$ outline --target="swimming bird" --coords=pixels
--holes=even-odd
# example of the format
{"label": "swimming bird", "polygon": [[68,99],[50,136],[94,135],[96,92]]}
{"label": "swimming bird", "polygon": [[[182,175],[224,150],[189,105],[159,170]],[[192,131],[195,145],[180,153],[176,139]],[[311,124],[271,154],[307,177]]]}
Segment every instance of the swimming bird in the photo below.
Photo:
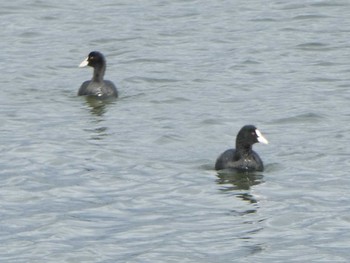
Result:
{"label": "swimming bird", "polygon": [[87,81],[83,82],[78,92],[78,96],[85,95],[95,96],[102,99],[109,97],[118,97],[118,92],[113,82],[108,80],[103,79],[105,73],[106,67],[106,61],[102,53],[96,51],[92,51],[88,56],[78,67],[83,67],[90,66],[94,68],[93,75],[92,79]]}
{"label": "swimming bird", "polygon": [[254,125],[244,125],[238,133],[236,140],[236,149],[229,149],[224,152],[217,158],[215,166],[215,170],[229,169],[233,169],[239,171],[263,171],[264,167],[263,163],[258,154],[252,150],[252,145],[259,142],[264,144],[268,144],[268,141]]}

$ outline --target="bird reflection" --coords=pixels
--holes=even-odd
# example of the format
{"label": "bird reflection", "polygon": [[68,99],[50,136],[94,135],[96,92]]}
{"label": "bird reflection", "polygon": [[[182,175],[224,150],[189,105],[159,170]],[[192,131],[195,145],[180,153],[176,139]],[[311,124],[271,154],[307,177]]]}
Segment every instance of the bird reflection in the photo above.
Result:
{"label": "bird reflection", "polygon": [[105,127],[98,127],[100,128],[96,128],[92,130],[92,134],[91,139],[94,140],[100,140],[104,139],[104,137],[108,136],[107,129],[109,128]]}
{"label": "bird reflection", "polygon": [[88,107],[89,105],[90,111],[91,113],[97,116],[101,116],[105,114],[107,109],[107,105],[112,103],[116,100],[110,100],[106,99],[106,100],[97,99],[96,97],[91,96],[87,96],[85,97]]}
{"label": "bird reflection", "polygon": [[217,175],[218,179],[216,180],[217,184],[223,186],[219,189],[223,192],[232,192],[238,197],[245,201],[252,203],[257,203],[256,198],[248,192],[243,192],[238,190],[249,190],[252,186],[257,185],[263,182],[263,175],[260,173],[246,173],[234,171],[221,171]]}
{"label": "bird reflection", "polygon": [[261,172],[240,172],[232,170],[222,170],[217,173],[217,178],[216,182],[219,186],[221,191],[224,193],[249,203],[243,206],[235,206],[233,209],[229,211],[229,215],[242,218],[241,220],[243,227],[252,226],[247,228],[245,232],[240,235],[239,237],[244,243],[247,250],[247,255],[254,255],[264,250],[264,244],[262,244],[256,240],[256,234],[264,229],[260,223],[265,220],[258,213],[259,208],[258,197],[252,194],[250,190],[252,186],[258,185],[263,182],[264,177]]}
{"label": "bird reflection", "polygon": [[251,186],[260,184],[263,180],[263,175],[260,173],[248,173],[232,171],[222,171],[217,175],[218,177],[217,183],[221,185],[228,184],[232,184],[232,186],[227,188],[227,191],[236,190],[249,190]]}
{"label": "bird reflection", "polygon": [[[93,117],[92,122],[93,123],[97,125],[101,125],[101,123],[104,123],[104,119],[103,115],[107,112],[108,104],[114,103],[112,102],[116,100],[107,100],[109,99],[102,100],[92,96],[86,96],[84,98],[89,109]],[[85,130],[91,132],[91,139],[94,140],[101,140],[108,136],[108,127],[104,126],[97,126],[99,127],[90,128]]]}

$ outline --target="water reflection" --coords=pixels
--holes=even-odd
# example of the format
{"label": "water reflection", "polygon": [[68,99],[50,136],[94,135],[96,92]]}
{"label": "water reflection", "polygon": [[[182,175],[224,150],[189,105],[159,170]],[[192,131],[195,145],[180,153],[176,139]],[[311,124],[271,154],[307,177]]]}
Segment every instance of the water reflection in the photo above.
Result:
{"label": "water reflection", "polygon": [[250,188],[263,182],[264,175],[258,172],[252,173],[253,172],[247,173],[229,170],[217,172],[217,178],[216,182],[220,187],[220,191],[233,195],[237,198],[249,203],[247,208],[245,205],[243,210],[241,207],[230,210],[229,213],[235,217],[244,218],[242,227],[252,226],[250,227],[237,238],[241,239],[245,244],[245,248],[247,249],[247,255],[253,255],[261,253],[264,249],[264,245],[256,240],[256,234],[265,229],[260,224],[264,219],[259,216],[258,213],[259,206],[257,197],[250,192]]}
{"label": "water reflection", "polygon": [[220,185],[225,185],[229,184],[233,185],[229,187],[225,187],[224,191],[241,190],[249,190],[251,186],[260,184],[263,180],[263,175],[259,173],[245,173],[233,171],[220,171],[217,176],[218,176],[217,183]]}
{"label": "water reflection", "polygon": [[[107,111],[109,103],[110,104],[114,103],[115,99],[102,100],[91,96],[86,96],[85,99],[88,106],[92,115],[96,117],[97,118],[93,118],[93,123],[98,124],[103,123],[104,120],[103,116]],[[101,140],[108,135],[107,130],[108,132],[108,127],[104,126],[99,126],[101,127],[96,127],[89,129],[86,130],[92,133],[91,138],[93,140]]]}
{"label": "water reflection", "polygon": [[107,129],[109,128],[105,127],[99,127],[92,130],[92,132],[91,139],[94,140],[103,140],[107,135],[108,137]]}
{"label": "water reflection", "polygon": [[253,204],[257,202],[256,198],[248,191],[243,192],[238,190],[249,190],[252,186],[257,185],[263,182],[263,175],[260,173],[245,173],[234,171],[220,171],[217,175],[218,179],[216,181],[218,185],[223,186],[219,189],[223,192],[232,192],[236,191],[235,196],[243,200]]}
{"label": "water reflection", "polygon": [[97,116],[101,116],[106,113],[108,105],[114,103],[115,101],[115,99],[110,99],[104,100],[98,99],[94,97],[90,96],[85,96],[88,107],[89,105],[90,111],[91,113]]}

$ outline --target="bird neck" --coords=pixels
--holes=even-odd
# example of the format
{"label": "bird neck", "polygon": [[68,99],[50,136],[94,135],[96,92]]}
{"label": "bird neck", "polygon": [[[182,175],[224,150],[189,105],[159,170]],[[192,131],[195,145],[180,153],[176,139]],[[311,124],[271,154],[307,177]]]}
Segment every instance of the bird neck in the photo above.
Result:
{"label": "bird neck", "polygon": [[252,145],[244,143],[237,141],[236,144],[236,148],[237,152],[239,152],[242,156],[250,154],[252,151]]}
{"label": "bird neck", "polygon": [[105,75],[106,65],[100,65],[102,66],[98,66],[94,68],[93,79],[94,82],[101,82],[103,81],[104,73]]}

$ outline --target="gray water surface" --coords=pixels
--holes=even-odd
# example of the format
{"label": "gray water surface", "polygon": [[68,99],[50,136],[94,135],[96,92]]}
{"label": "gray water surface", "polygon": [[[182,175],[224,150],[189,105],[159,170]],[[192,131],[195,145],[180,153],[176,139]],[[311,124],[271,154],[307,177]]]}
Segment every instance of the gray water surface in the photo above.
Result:
{"label": "gray water surface", "polygon": [[[1,40],[0,45],[1,92],[0,101],[0,152],[0,262],[348,262],[350,257],[349,126],[349,61],[350,1],[198,1],[194,0],[134,1],[34,1],[14,0],[0,3]],[[237,132],[244,124],[255,124],[269,141],[270,145],[255,145],[255,149],[263,160],[266,168],[263,173],[243,175],[218,173],[213,169],[216,157],[226,149],[233,147]],[[76,96],[80,84],[91,77],[92,69],[78,69],[78,65],[94,49],[105,54],[108,63],[106,78],[115,82],[120,92],[119,100],[105,103]]]}

